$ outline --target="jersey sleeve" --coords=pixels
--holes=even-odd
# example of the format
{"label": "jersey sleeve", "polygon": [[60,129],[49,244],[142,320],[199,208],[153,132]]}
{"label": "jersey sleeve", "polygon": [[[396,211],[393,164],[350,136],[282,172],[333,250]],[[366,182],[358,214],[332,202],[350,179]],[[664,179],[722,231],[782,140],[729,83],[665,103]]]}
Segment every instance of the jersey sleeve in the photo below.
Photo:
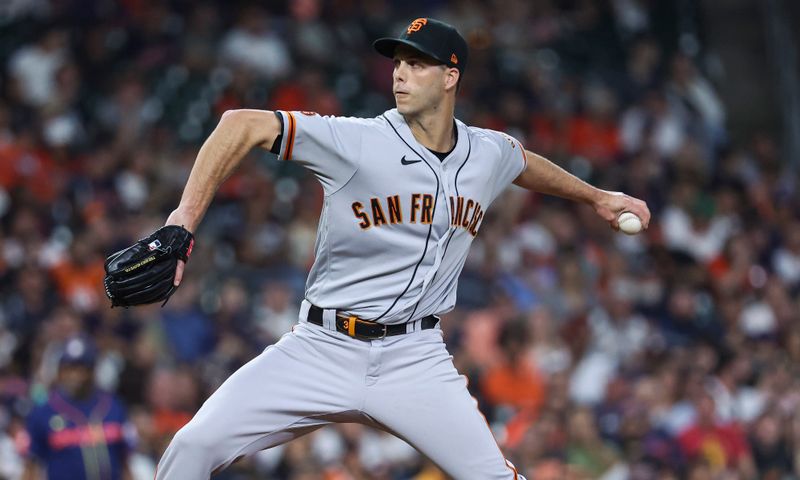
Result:
{"label": "jersey sleeve", "polygon": [[495,167],[494,175],[492,176],[493,188],[493,199],[498,196],[523,172],[527,165],[527,160],[523,146],[518,140],[511,136],[501,132],[489,130],[489,137],[494,144],[498,147],[500,155]]}
{"label": "jersey sleeve", "polygon": [[363,132],[366,127],[358,119],[345,117],[323,116],[309,112],[300,112],[278,111],[282,118],[282,139],[278,155],[280,159],[299,163],[312,171],[322,184],[327,194],[333,193],[346,184],[358,169]]}

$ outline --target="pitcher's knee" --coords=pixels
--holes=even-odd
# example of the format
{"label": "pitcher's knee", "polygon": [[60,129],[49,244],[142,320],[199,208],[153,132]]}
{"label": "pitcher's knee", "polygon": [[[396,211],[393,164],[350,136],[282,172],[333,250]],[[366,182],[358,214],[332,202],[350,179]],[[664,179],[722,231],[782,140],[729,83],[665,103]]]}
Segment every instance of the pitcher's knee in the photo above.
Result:
{"label": "pitcher's knee", "polygon": [[201,432],[190,422],[176,433],[169,445],[167,451],[172,456],[189,459],[190,461],[202,463],[208,465],[210,471],[217,467],[217,465],[223,463],[225,453],[220,450],[222,442],[213,435],[213,431],[205,431]]}

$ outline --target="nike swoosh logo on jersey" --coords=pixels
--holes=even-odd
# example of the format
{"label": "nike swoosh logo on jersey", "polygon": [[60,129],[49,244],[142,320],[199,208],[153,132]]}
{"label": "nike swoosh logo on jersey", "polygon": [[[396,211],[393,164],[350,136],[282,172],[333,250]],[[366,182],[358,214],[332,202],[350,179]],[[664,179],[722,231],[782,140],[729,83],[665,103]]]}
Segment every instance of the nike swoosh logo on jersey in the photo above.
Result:
{"label": "nike swoosh logo on jersey", "polygon": [[404,165],[409,165],[421,162],[422,161],[421,159],[413,160],[406,160],[405,156],[404,155],[401,159],[401,164]]}

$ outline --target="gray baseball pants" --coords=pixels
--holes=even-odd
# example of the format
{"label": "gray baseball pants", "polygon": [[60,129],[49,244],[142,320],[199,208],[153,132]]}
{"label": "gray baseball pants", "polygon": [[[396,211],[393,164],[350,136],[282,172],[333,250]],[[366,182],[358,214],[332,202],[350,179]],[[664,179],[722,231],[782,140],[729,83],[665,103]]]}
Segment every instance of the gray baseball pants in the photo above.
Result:
{"label": "gray baseball pants", "polygon": [[333,422],[356,422],[376,427],[404,439],[456,480],[525,480],[503,456],[484,418],[467,389],[465,378],[456,371],[438,327],[371,341],[355,339],[336,331],[326,310],[325,327],[303,322],[229,377],[208,399],[190,422],[177,433],[158,464],[156,480],[208,479],[213,471],[224,469],[240,457],[285,443]]}

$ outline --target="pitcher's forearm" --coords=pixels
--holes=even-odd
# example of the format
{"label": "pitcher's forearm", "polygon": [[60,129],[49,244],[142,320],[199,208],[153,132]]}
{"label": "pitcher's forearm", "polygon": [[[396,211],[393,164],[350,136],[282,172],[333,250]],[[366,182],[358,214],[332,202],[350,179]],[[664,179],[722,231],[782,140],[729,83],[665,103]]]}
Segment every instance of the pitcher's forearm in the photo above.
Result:
{"label": "pitcher's forearm", "polygon": [[241,132],[237,132],[224,117],[215,130],[204,143],[199,152],[186,185],[179,205],[168,221],[177,221],[190,231],[195,231],[220,185],[239,165],[250,148]]}
{"label": "pitcher's forearm", "polygon": [[618,216],[623,212],[630,212],[637,216],[641,221],[643,228],[647,228],[651,216],[645,201],[628,196],[621,192],[613,192],[599,189],[585,182],[544,158],[529,151],[525,150],[527,165],[525,169],[513,182],[517,185],[535,191],[564,198],[591,205],[597,213],[615,229],[619,229]]}
{"label": "pitcher's forearm", "polygon": [[205,214],[219,186],[233,173],[250,150],[255,146],[270,147],[280,132],[280,124],[272,112],[252,110],[238,110],[225,113],[217,127],[201,147],[191,172],[178,207],[172,212],[166,223],[182,225],[190,231],[194,232]]}
{"label": "pitcher's forearm", "polygon": [[517,185],[527,189],[576,201],[591,204],[596,203],[605,192],[583,181],[545,158],[526,150],[527,166],[514,182]]}

